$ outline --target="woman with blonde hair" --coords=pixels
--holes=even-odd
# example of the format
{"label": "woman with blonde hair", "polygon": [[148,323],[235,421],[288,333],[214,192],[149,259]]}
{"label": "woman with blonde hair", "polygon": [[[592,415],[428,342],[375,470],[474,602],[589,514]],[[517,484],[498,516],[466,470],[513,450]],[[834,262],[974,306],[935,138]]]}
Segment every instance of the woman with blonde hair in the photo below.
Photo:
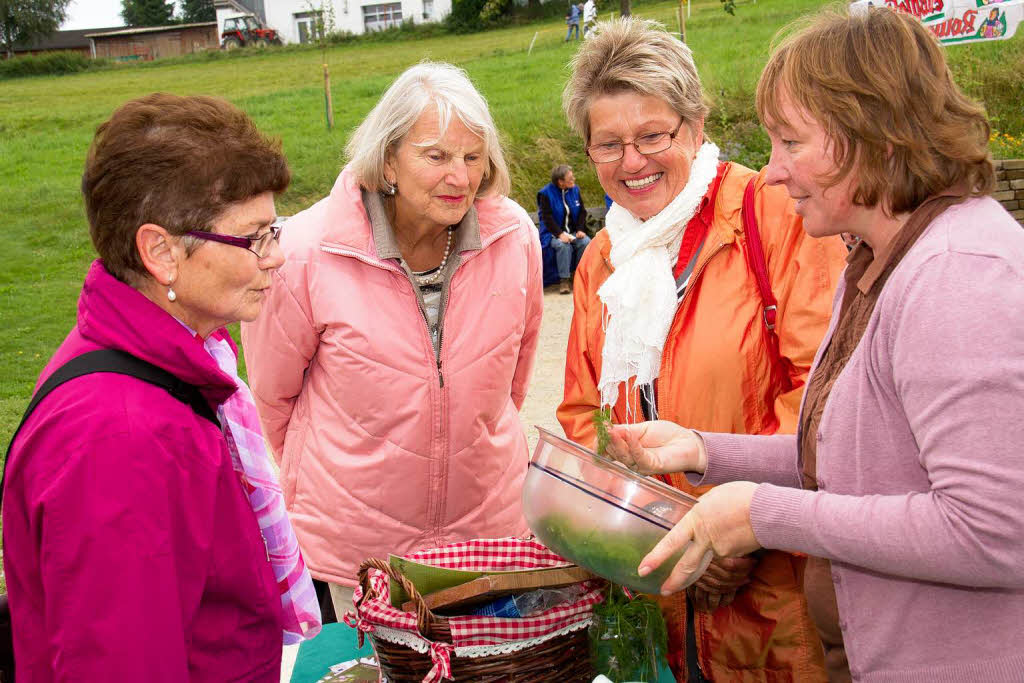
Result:
{"label": "woman with blonde hair", "polygon": [[1024,666],[1024,521],[1018,496],[1024,484],[1024,422],[1020,415],[1024,374],[1024,231],[990,195],[995,179],[987,144],[990,130],[982,108],[962,94],[953,81],[938,40],[917,19],[880,7],[853,14],[823,12],[785,39],[774,51],[758,83],[756,106],[773,144],[767,179],[794,197],[808,235],[823,238],[847,231],[859,238],[836,296],[830,330],[816,356],[804,396],[798,434],[769,437],[696,432],[663,421],[615,429],[612,453],[643,472],[687,472],[696,484],[719,483],[641,563],[641,574],[665,561],[673,549],[695,540],[662,588],[673,592],[707,549],[728,557],[768,548],[811,555],[804,580],[809,606],[823,643],[830,680],[1020,681]]}
{"label": "woman with blonde hair", "polygon": [[[800,216],[782,188],[769,186],[761,175],[736,163],[720,161],[717,147],[703,136],[707,108],[690,49],[651,21],[625,19],[598,25],[598,31],[577,53],[563,99],[569,121],[581,137],[605,192],[614,200],[603,229],[585,252],[574,279],[574,311],[566,363],[564,398],[557,415],[571,440],[594,443],[593,412],[609,405],[615,423],[657,418],[711,430],[749,434],[793,433],[800,395],[813,354],[827,326],[830,303],[846,251],[840,239],[812,240],[802,230]],[[805,608],[799,581],[804,559],[785,552],[760,552],[746,557],[715,560],[704,577],[685,594],[662,602],[670,637],[669,663],[681,680],[762,680],[774,677],[823,680],[820,650]],[[672,476],[668,483],[697,496],[708,489],[691,486],[684,477]]]}
{"label": "woman with blonde hair", "polygon": [[242,329],[250,376],[269,443],[279,462],[288,508],[312,575],[329,584],[337,617],[349,609],[361,561],[474,538],[518,535],[526,530],[519,499],[529,454],[519,416],[535,357],[542,307],[540,246],[529,214],[507,197],[510,181],[498,134],[485,101],[463,71],[447,64],[423,63],[410,68],[397,78],[352,136],[348,146],[349,161],[328,197],[289,220],[282,245],[288,261],[275,276],[265,315]]}

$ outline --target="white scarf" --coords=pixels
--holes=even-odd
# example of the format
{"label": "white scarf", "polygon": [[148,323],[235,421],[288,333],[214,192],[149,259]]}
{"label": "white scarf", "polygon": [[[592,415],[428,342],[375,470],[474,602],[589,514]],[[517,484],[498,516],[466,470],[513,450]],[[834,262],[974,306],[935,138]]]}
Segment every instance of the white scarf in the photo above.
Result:
{"label": "white scarf", "polygon": [[714,143],[705,142],[698,151],[691,167],[689,179],[681,192],[658,214],[643,222],[617,204],[613,204],[606,215],[606,224],[611,244],[610,259],[615,270],[597,291],[604,306],[603,328],[605,335],[602,357],[602,369],[598,385],[602,405],[615,406],[620,385],[634,376],[636,385],[650,384],[659,374],[663,347],[677,307],[676,285],[673,271],[686,227],[716,176],[719,150]]}

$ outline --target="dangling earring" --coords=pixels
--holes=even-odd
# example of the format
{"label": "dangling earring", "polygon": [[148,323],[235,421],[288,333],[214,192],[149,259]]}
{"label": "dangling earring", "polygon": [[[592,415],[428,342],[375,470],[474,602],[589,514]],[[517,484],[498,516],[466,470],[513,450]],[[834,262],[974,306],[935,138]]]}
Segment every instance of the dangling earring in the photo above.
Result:
{"label": "dangling earring", "polygon": [[177,296],[171,285],[173,285],[173,279],[168,283],[167,295],[168,301],[172,302],[176,301]]}
{"label": "dangling earring", "polygon": [[396,183],[389,183],[388,187],[386,188],[385,193],[389,196],[394,197],[397,193],[398,188]]}

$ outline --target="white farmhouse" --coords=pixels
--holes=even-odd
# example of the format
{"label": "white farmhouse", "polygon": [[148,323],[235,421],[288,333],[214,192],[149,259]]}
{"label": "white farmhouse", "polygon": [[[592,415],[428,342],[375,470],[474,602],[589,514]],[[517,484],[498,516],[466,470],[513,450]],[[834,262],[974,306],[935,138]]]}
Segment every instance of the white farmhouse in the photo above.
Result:
{"label": "white farmhouse", "polygon": [[275,29],[284,43],[306,43],[315,41],[318,17],[329,13],[329,9],[333,7],[334,31],[361,34],[370,30],[379,30],[396,26],[409,19],[417,23],[440,21],[451,12],[452,0],[214,0],[219,33],[223,32],[224,21],[229,18],[250,14],[256,16],[265,26]]}

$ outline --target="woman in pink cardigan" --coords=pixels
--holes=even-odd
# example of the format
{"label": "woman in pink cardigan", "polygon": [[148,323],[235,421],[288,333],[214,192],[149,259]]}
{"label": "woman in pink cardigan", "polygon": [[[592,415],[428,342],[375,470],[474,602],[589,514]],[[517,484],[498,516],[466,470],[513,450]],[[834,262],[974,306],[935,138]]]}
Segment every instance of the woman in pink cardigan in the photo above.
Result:
{"label": "woman in pink cardigan", "polygon": [[337,618],[349,609],[360,563],[370,557],[383,557],[475,538],[517,535],[526,531],[519,500],[528,460],[527,443],[519,415],[535,357],[542,307],[540,247],[528,213],[508,198],[509,178],[496,129],[484,100],[461,70],[445,64],[418,64],[399,76],[353,135],[348,148],[350,160],[328,197],[288,220],[282,243],[287,262],[275,275],[264,316],[242,327],[248,369],[267,438],[279,463],[288,508],[312,576],[328,584]]}
{"label": "woman in pink cardigan", "polygon": [[612,455],[643,473],[688,472],[698,484],[729,482],[710,491],[639,565],[643,575],[692,540],[662,590],[674,593],[707,551],[735,557],[762,547],[809,554],[805,588],[832,681],[1020,681],[1024,675],[1024,512],[1019,501],[1024,485],[1024,232],[991,196],[995,178],[987,147],[989,127],[982,110],[955,87],[938,42],[916,19],[879,7],[852,15],[823,13],[776,48],[757,86],[757,109],[773,143],[767,181],[786,186],[813,237],[848,232],[860,238],[836,295],[831,326],[812,367],[797,435],[764,437],[701,433],[662,421],[614,429]]}

